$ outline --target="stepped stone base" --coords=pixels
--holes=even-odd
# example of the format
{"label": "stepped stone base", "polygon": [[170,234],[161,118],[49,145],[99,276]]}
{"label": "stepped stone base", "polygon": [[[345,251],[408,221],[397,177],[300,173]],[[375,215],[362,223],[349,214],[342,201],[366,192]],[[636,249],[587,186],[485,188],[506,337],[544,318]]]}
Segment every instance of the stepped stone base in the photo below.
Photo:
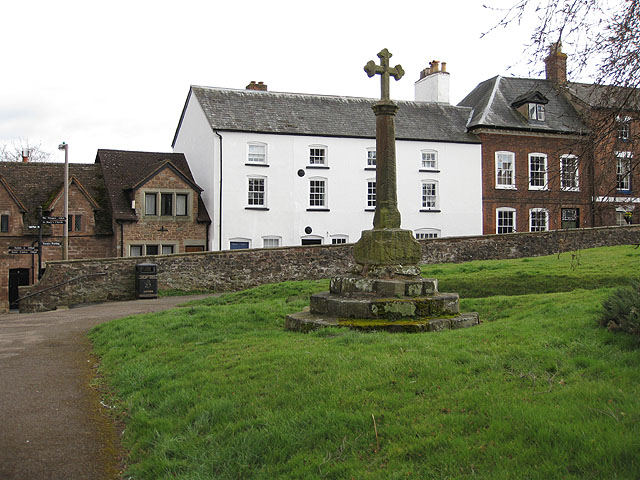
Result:
{"label": "stepped stone base", "polygon": [[470,327],[480,323],[478,313],[461,314],[459,308],[459,296],[455,293],[439,293],[437,279],[426,279],[416,276],[383,278],[352,275],[332,277],[330,284],[330,291],[311,295],[310,307],[301,312],[286,316],[285,328],[304,332],[323,327],[338,326],[364,330],[383,330],[395,332],[423,332]]}
{"label": "stepped stone base", "polygon": [[330,327],[345,327],[353,329],[369,331],[382,331],[412,333],[429,332],[470,327],[480,324],[478,313],[465,313],[450,317],[438,318],[418,318],[393,321],[382,319],[347,319],[311,313],[306,309],[305,311],[287,315],[285,321],[285,329],[301,332],[307,332],[321,328]]}

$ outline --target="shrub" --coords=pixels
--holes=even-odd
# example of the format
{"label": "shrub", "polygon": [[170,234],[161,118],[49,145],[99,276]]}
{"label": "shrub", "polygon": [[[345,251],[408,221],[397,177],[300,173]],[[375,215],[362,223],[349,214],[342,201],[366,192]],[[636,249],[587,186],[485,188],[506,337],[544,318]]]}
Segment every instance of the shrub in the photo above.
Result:
{"label": "shrub", "polygon": [[636,335],[640,335],[640,282],[634,281],[634,283],[628,286],[617,288],[603,303],[603,311],[599,320],[600,324],[613,331],[620,330]]}

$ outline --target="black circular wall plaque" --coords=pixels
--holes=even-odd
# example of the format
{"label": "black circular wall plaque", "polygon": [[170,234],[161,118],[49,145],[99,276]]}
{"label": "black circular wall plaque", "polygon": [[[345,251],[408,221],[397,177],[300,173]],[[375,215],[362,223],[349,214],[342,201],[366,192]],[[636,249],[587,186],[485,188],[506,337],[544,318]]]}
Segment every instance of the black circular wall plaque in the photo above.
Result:
{"label": "black circular wall plaque", "polygon": [[312,232],[312,228],[310,226],[306,226],[308,227],[305,227],[305,233],[307,234],[311,234]]}
{"label": "black circular wall plaque", "polygon": [[301,177],[305,176],[305,171],[301,169],[300,168],[297,172],[298,176]]}

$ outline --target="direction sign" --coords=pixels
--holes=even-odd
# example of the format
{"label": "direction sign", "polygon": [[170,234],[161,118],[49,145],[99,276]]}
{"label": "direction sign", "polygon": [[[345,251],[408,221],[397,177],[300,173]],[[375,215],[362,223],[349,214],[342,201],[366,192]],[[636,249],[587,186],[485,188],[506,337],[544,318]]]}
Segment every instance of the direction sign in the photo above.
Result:
{"label": "direction sign", "polygon": [[45,246],[60,246],[62,245],[61,242],[42,242],[42,245]]}
{"label": "direction sign", "polygon": [[10,254],[37,254],[38,252],[38,248],[33,246],[10,246],[8,250],[9,255]]}
{"label": "direction sign", "polygon": [[28,228],[31,229],[37,229],[41,227],[38,225],[29,225]]}
{"label": "direction sign", "polygon": [[43,221],[48,220],[46,221],[53,220],[65,220],[67,219],[63,216],[43,216],[42,219]]}
{"label": "direction sign", "polygon": [[45,220],[43,217],[42,223],[45,224],[64,224],[67,222],[63,219],[59,220]]}

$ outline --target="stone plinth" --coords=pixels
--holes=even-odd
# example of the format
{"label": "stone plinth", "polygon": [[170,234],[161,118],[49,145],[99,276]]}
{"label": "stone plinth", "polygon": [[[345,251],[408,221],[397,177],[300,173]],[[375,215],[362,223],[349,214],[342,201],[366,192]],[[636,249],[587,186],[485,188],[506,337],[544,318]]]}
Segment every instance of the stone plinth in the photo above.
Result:
{"label": "stone plinth", "polygon": [[287,316],[285,324],[287,329],[306,332],[313,329],[331,326],[338,326],[364,330],[384,330],[396,332],[424,332],[473,326],[480,323],[477,313],[461,314],[459,308],[459,296],[455,293],[439,293],[437,279],[424,279],[419,277],[382,279],[362,276],[346,275],[334,277],[331,281],[330,291],[316,294],[311,296],[309,308],[301,312]]}

